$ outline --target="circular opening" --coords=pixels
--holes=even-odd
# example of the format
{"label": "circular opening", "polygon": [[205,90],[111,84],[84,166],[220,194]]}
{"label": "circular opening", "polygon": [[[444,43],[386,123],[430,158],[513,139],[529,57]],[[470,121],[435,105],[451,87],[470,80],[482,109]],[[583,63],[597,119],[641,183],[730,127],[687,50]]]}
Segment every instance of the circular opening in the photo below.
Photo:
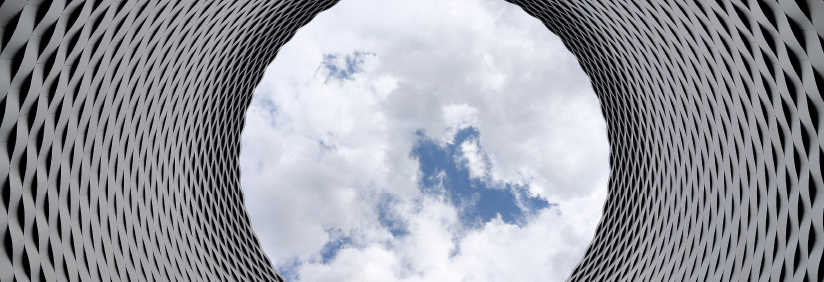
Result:
{"label": "circular opening", "polygon": [[289,281],[527,281],[566,280],[591,240],[603,206],[609,172],[606,126],[589,79],[563,43],[537,20],[511,4],[499,0],[411,1],[350,0],[340,3],[305,26],[280,51],[258,87],[247,114],[240,159],[245,200],[256,233],[277,270]]}

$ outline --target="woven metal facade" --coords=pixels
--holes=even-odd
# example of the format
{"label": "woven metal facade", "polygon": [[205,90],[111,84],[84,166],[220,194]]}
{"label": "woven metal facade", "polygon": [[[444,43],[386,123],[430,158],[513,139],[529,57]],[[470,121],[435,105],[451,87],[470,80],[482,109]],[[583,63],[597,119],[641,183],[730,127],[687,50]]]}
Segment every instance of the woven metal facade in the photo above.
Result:
{"label": "woven metal facade", "polygon": [[[28,0],[4,0],[0,5],[0,145],[0,281],[280,281],[252,232],[239,185],[239,137],[252,91],[282,44],[315,15],[333,5],[335,1]],[[824,248],[824,181],[820,172],[824,156],[824,99],[824,2],[819,0],[611,1],[513,1],[563,39],[592,80],[608,125],[612,171],[607,202],[595,238],[569,280],[580,281],[824,281],[821,259]]]}

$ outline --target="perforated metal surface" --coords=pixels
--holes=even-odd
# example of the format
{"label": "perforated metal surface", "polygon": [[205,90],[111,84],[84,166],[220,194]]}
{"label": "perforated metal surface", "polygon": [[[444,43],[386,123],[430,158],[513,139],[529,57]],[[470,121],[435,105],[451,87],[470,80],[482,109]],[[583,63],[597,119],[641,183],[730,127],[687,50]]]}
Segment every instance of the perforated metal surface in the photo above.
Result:
{"label": "perforated metal surface", "polygon": [[[280,281],[250,228],[238,182],[239,135],[253,88],[281,45],[301,26],[336,1],[138,1],[4,0],[0,6],[0,106],[3,110],[0,124],[2,200],[0,204],[0,281]],[[574,281],[824,281],[821,263],[824,234],[824,183],[821,172],[822,156],[821,113],[824,109],[824,2],[819,0],[615,1],[519,1],[514,1],[564,40],[591,78],[606,117],[611,148],[610,192],[595,239],[570,279]]]}

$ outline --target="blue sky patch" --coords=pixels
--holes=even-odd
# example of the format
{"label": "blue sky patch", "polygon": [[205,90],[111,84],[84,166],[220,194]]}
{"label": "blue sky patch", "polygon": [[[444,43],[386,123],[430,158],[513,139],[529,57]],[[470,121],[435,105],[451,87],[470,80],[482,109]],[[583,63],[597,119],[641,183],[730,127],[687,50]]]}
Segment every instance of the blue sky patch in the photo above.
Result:
{"label": "blue sky patch", "polygon": [[[500,216],[505,223],[521,225],[527,222],[529,216],[555,205],[542,198],[529,195],[528,186],[510,183],[502,183],[492,184],[485,180],[471,177],[465,161],[461,158],[463,153],[460,148],[461,144],[466,141],[479,140],[480,133],[474,126],[457,131],[451,143],[443,144],[426,136],[423,131],[418,131],[416,144],[410,154],[418,160],[423,176],[419,184],[422,192],[431,195],[444,195],[448,202],[458,207],[460,221],[465,227],[476,228]],[[380,224],[396,238],[409,234],[407,223],[393,208],[399,201],[394,195],[386,193],[379,196],[375,209]],[[326,230],[331,239],[322,248],[320,252],[322,263],[327,264],[331,262],[342,248],[356,247],[351,237],[338,229]]]}
{"label": "blue sky patch", "polygon": [[324,54],[322,63],[317,70],[324,70],[326,74],[326,83],[331,79],[344,80],[352,80],[352,75],[363,71],[363,64],[368,56],[374,56],[374,54],[369,52],[356,51],[355,53],[345,55],[333,54]]}
{"label": "blue sky patch", "polygon": [[339,229],[332,230],[331,229],[326,231],[330,235],[331,239],[324,245],[320,251],[321,259],[322,263],[327,264],[334,259],[340,249],[347,246],[352,244],[352,238],[343,234],[343,232]]}
{"label": "blue sky patch", "polygon": [[295,258],[289,263],[279,265],[277,270],[280,275],[287,281],[296,281],[300,279],[298,272],[298,270],[303,263],[299,259]]}
{"label": "blue sky patch", "polygon": [[472,178],[464,161],[461,161],[462,152],[460,146],[464,141],[480,138],[480,132],[474,127],[467,127],[457,132],[451,143],[443,144],[426,136],[424,132],[419,131],[417,135],[418,140],[412,152],[412,156],[418,159],[423,176],[420,185],[422,192],[429,194],[443,195],[460,210],[459,218],[464,226],[478,227],[500,215],[503,221],[510,224],[521,224],[526,222],[528,216],[534,214],[538,211],[555,205],[542,198],[529,195],[526,185],[507,183],[494,185],[483,179]]}
{"label": "blue sky patch", "polygon": [[376,208],[380,224],[389,230],[393,237],[401,237],[408,234],[409,232],[406,222],[403,219],[391,206],[398,204],[398,200],[390,194],[383,194],[380,199]]}

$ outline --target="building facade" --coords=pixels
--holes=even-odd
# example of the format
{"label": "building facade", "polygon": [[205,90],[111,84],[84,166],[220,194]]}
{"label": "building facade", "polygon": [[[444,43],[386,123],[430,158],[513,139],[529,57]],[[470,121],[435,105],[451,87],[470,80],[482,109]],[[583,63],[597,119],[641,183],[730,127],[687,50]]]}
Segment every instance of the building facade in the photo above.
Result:
{"label": "building facade", "polygon": [[[0,213],[0,281],[280,281],[250,227],[239,184],[239,138],[253,90],[281,46],[302,26],[337,1],[287,0],[7,0],[0,3],[0,144]],[[609,195],[595,237],[569,281],[824,281],[821,260],[824,249],[824,180],[820,169],[824,160],[824,99],[824,2],[817,0],[580,0],[511,0],[562,38],[590,77],[606,118],[611,149]]]}

